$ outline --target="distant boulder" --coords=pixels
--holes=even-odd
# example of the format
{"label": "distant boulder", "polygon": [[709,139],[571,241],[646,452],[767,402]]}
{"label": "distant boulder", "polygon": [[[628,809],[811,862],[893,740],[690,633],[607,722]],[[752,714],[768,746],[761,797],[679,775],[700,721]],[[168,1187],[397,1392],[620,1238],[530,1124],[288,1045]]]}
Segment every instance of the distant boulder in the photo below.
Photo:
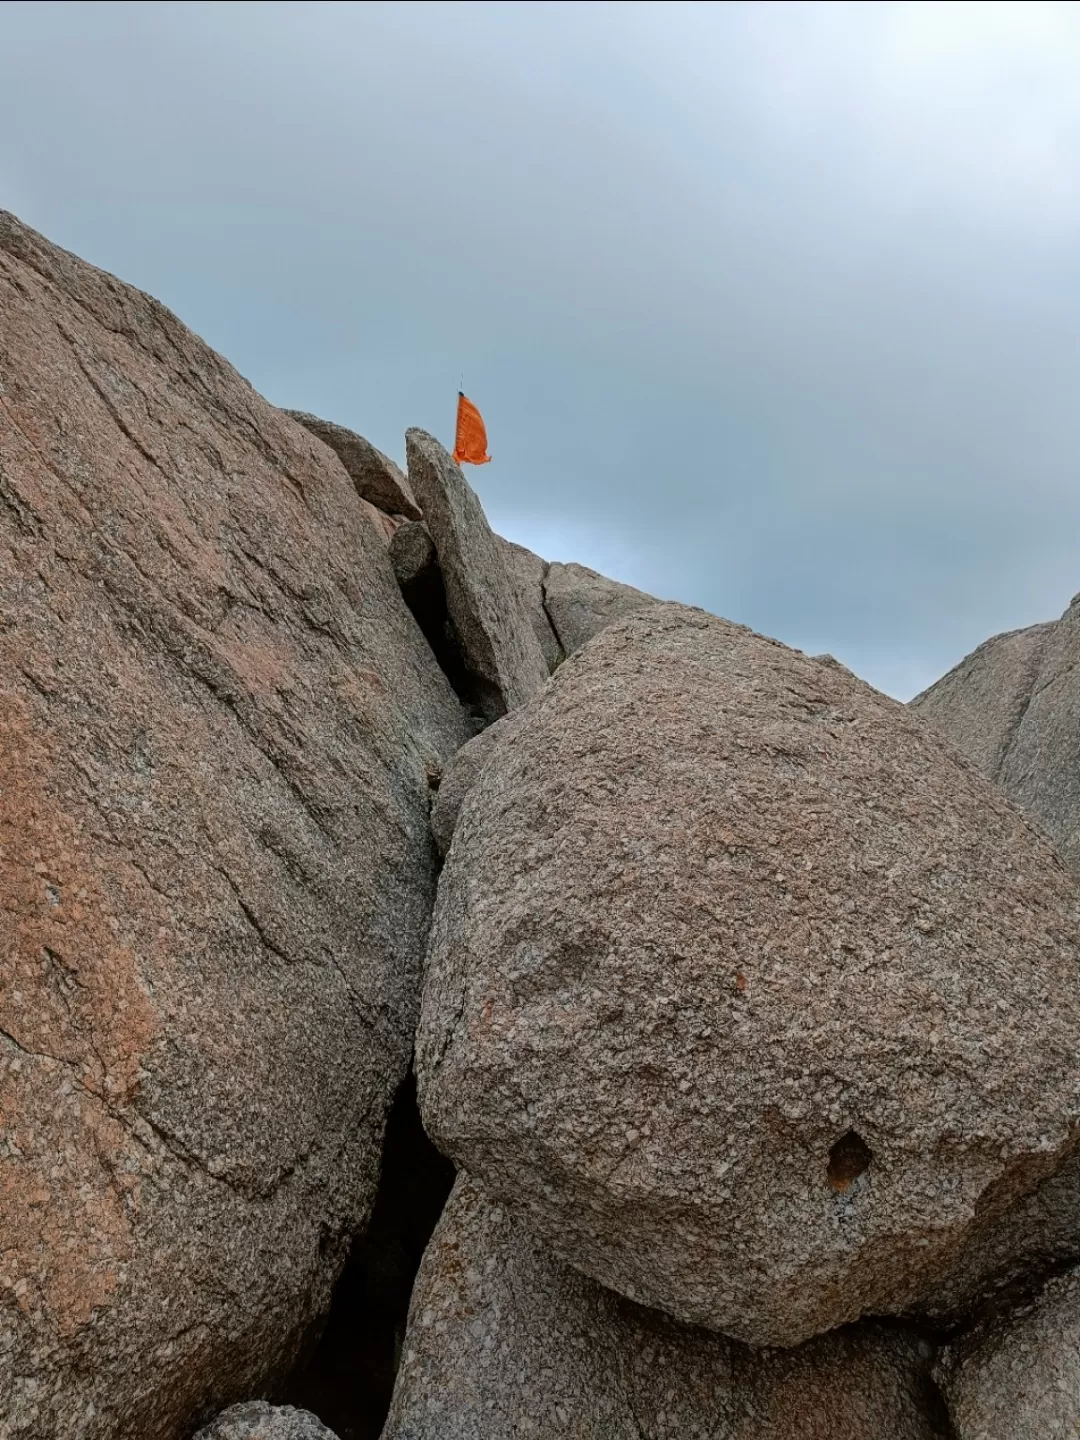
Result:
{"label": "distant boulder", "polygon": [[544,579],[544,603],[547,617],[564,652],[568,655],[574,653],[607,626],[633,613],[659,603],[656,598],[625,584],[608,578],[580,564],[552,562],[548,567]]}
{"label": "distant boulder", "polygon": [[406,477],[397,465],[359,434],[343,426],[302,411],[286,409],[282,412],[301,425],[336,453],[350,476],[360,496],[381,511],[413,520],[421,519],[421,512]]}
{"label": "distant boulder", "polygon": [[1078,596],[1059,620],[996,636],[981,645],[956,667],[911,702],[912,709],[934,725],[1047,832],[1071,868],[1080,870],[1080,649],[1080,600]]}
{"label": "distant boulder", "polygon": [[535,632],[549,670],[553,671],[564,657],[564,652],[555,633],[545,607],[544,583],[549,567],[548,562],[521,545],[497,537],[507,572]]}
{"label": "distant boulder", "polygon": [[479,500],[460,470],[439,442],[419,429],[409,429],[406,438],[409,475],[437,553],[449,616],[457,637],[461,659],[485,719],[493,720],[524,703],[547,682],[548,668],[529,617],[508,574],[499,540],[491,531]]}

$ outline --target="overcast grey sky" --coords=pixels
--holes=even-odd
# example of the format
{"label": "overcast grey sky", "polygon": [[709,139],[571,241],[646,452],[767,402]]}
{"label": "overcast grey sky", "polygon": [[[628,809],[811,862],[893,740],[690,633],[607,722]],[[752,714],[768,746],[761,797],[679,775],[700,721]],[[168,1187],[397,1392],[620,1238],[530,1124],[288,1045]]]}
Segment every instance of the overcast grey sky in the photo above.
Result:
{"label": "overcast grey sky", "polygon": [[906,699],[990,633],[1057,615],[1080,587],[1080,8],[1053,4],[688,4],[10,3],[0,6],[0,202],[50,237],[162,298],[273,400],[351,424],[399,459],[410,423],[451,439],[458,377],[486,415],[494,464],[470,473],[496,528],[551,558],[580,560],[660,595],[698,604],[812,651],[829,650],[879,687]]}

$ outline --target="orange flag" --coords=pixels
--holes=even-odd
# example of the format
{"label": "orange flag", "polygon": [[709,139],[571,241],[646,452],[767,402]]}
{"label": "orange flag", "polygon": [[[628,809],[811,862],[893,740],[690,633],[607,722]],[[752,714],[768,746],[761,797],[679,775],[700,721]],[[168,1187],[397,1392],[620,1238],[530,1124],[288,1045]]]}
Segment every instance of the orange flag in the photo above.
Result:
{"label": "orange flag", "polygon": [[459,390],[455,445],[453,456],[455,462],[477,465],[490,463],[491,458],[487,453],[487,438],[485,425],[479,409]]}

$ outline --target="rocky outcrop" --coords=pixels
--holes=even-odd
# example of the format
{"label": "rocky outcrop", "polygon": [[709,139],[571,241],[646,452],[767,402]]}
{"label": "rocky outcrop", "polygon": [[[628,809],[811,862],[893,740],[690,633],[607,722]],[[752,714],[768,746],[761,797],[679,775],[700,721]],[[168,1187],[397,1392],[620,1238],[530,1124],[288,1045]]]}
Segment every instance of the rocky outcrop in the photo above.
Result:
{"label": "rocky outcrop", "polygon": [[1037,1300],[976,1329],[943,1352],[937,1371],[947,1401],[957,1440],[1070,1440],[1080,1433],[1080,1273],[1072,1272],[1050,1281]]}
{"label": "rocky outcrop", "polygon": [[430,943],[417,1056],[422,1111],[434,1140],[567,1261],[623,1295],[756,1344],[792,1344],[865,1313],[896,1314],[933,1299],[975,1223],[990,1223],[1059,1163],[1080,1123],[1075,1052],[1080,1026],[1076,890],[1056,855],[1010,804],[909,712],[848,674],[698,611],[661,605],[610,628],[561,668],[481,771],[462,810],[441,881]]}
{"label": "rocky outcrop", "polygon": [[361,497],[382,512],[412,520],[420,520],[421,514],[408,480],[399,467],[363,437],[345,427],[305,412],[287,409],[282,411],[337,454]]}
{"label": "rocky outcrop", "polygon": [[406,436],[409,476],[437,551],[449,616],[455,630],[464,667],[471,678],[477,706],[490,721],[524,703],[545,684],[549,672],[534,631],[504,565],[499,543],[490,529],[478,499],[453,460],[436,440],[421,430],[411,429]]}
{"label": "rocky outcrop", "polygon": [[337,1440],[333,1433],[309,1412],[286,1406],[275,1407],[263,1402],[251,1402],[234,1406],[221,1414],[208,1426],[198,1432],[194,1440]]}
{"label": "rocky outcrop", "polygon": [[358,435],[313,417],[275,409],[160,305],[0,214],[0,1440],[376,1440],[395,1393],[383,1440],[692,1440],[1048,1440],[1080,1430],[1080,890],[1037,822],[1080,867],[1080,596],[1060,621],[994,638],[905,708],[839,666],[499,539],[457,466],[430,435],[408,432],[409,479]]}
{"label": "rocky outcrop", "polygon": [[945,1440],[942,1409],[929,1375],[932,1348],[902,1329],[868,1326],[836,1333],[795,1351],[755,1352],[705,1331],[681,1328],[614,1295],[557,1262],[472,1181],[462,1175],[428,1249],[414,1291],[404,1355],[384,1440],[516,1440],[520,1436],[572,1435],[580,1440],[674,1440],[705,1435],[718,1440]]}
{"label": "rocky outcrop", "polygon": [[508,576],[517,593],[521,606],[532,625],[549,670],[553,672],[565,656],[546,611],[544,589],[546,576],[549,569],[548,562],[526,548],[496,536]]}
{"label": "rocky outcrop", "polygon": [[362,1223],[376,1186],[384,1113],[408,1063],[435,869],[428,823],[429,777],[468,735],[461,708],[402,601],[384,547],[342,467],[155,301],[76,259],[0,215],[0,1211],[0,1431],[7,1440],[172,1440],[287,1365],[305,1328],[324,1308],[350,1236]]}
{"label": "rocky outcrop", "polygon": [[546,615],[565,654],[572,654],[612,623],[658,603],[656,598],[627,585],[610,579],[584,566],[574,563],[564,564],[555,562],[548,566],[544,579],[544,602]]}
{"label": "rocky outcrop", "polygon": [[1047,832],[1071,868],[1080,870],[1080,731],[1075,718],[1080,708],[1080,600],[1078,596],[1059,621],[1001,635],[984,643],[954,669],[911,702],[912,708],[933,724]]}

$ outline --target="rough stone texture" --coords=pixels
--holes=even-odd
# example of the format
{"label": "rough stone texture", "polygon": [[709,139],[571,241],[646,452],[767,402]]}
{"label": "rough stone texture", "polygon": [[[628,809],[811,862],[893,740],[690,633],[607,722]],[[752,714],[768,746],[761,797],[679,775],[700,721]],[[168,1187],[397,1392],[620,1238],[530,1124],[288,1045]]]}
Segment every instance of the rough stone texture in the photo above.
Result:
{"label": "rough stone texture", "polygon": [[267,1373],[289,1361],[304,1325],[323,1309],[346,1246],[374,1195],[385,1109],[408,1064],[435,861],[428,823],[428,776],[468,735],[461,709],[402,601],[385,551],[342,467],[155,301],[67,254],[0,213],[0,1378],[2,1440],[174,1440],[204,1415],[259,1389]]}
{"label": "rough stone texture", "polygon": [[409,429],[406,439],[409,475],[437,551],[445,588],[447,608],[459,641],[462,661],[474,680],[479,706],[490,721],[524,703],[545,684],[549,673],[535,633],[505,567],[499,541],[489,528],[479,500],[456,464],[439,443],[420,429]]}
{"label": "rough stone texture", "polygon": [[911,1312],[923,1319],[935,1322],[960,1320],[968,1324],[1032,1293],[1048,1275],[1066,1265],[1080,1261],[1080,1146],[1075,1145],[1056,1170],[1028,1194],[1016,1201],[1004,1214],[977,1215],[967,1240],[933,1292]]}
{"label": "rough stone texture", "polygon": [[421,512],[407,478],[397,465],[363,437],[345,427],[305,412],[287,409],[283,412],[328,446],[337,454],[362,498],[383,512],[413,520],[421,519]]}
{"label": "rough stone texture", "polygon": [[910,704],[941,731],[1045,829],[1071,868],[1080,870],[1080,597],[1076,598],[1059,621],[997,636],[985,643]]}
{"label": "rough stone texture", "polygon": [[577,1440],[934,1440],[945,1437],[942,1409],[929,1377],[932,1348],[902,1329],[867,1326],[835,1333],[794,1351],[754,1351],[706,1331],[684,1328],[621,1299],[554,1260],[467,1177],[461,1175],[416,1279],[402,1364],[383,1440],[517,1440],[521,1437],[573,1436]]}
{"label": "rough stone texture", "polygon": [[988,1224],[1052,1170],[1077,1133],[1080,1006],[1075,888],[1058,857],[1011,804],[915,716],[835,665],[816,661],[726,622],[677,606],[657,606],[609,629],[564,664],[478,778],[462,810],[441,881],[429,949],[417,1060],[424,1123],[438,1144],[579,1269],[631,1298],[759,1344],[790,1344],[865,1313],[896,1313],[933,1301],[974,1224]]}
{"label": "rough stone texture", "polygon": [[1074,1272],[1050,1281],[1036,1301],[975,1330],[943,1353],[937,1371],[958,1440],[1074,1440],[1080,1433],[1080,1274]]}
{"label": "rough stone texture", "polygon": [[565,564],[555,562],[548,567],[544,580],[545,610],[563,651],[568,655],[575,652],[609,625],[622,618],[658,603],[656,598],[627,585],[610,579],[584,566],[575,563]]}
{"label": "rough stone texture", "polygon": [[483,730],[458,750],[443,773],[431,814],[432,829],[439,854],[444,857],[449,849],[462,805],[470,789],[499,746],[513,737],[520,725],[524,711],[519,710],[505,716]]}
{"label": "rough stone texture", "polygon": [[389,543],[389,553],[392,566],[400,587],[405,590],[436,564],[435,548],[428,530],[421,521],[405,521],[395,532]]}
{"label": "rough stone texture", "polygon": [[910,702],[913,708],[948,734],[983,773],[996,780],[1037,681],[1043,654],[1054,625],[1044,624],[999,635],[988,640],[940,680]]}
{"label": "rough stone texture", "polygon": [[545,608],[544,587],[549,566],[547,561],[524,547],[497,536],[507,573],[518,594],[520,602],[532,625],[550,672],[555,670],[565,656]]}
{"label": "rough stone texture", "polygon": [[217,1417],[210,1425],[199,1431],[193,1440],[336,1440],[335,1434],[310,1412],[286,1406],[275,1407],[263,1402],[249,1402],[232,1407]]}

